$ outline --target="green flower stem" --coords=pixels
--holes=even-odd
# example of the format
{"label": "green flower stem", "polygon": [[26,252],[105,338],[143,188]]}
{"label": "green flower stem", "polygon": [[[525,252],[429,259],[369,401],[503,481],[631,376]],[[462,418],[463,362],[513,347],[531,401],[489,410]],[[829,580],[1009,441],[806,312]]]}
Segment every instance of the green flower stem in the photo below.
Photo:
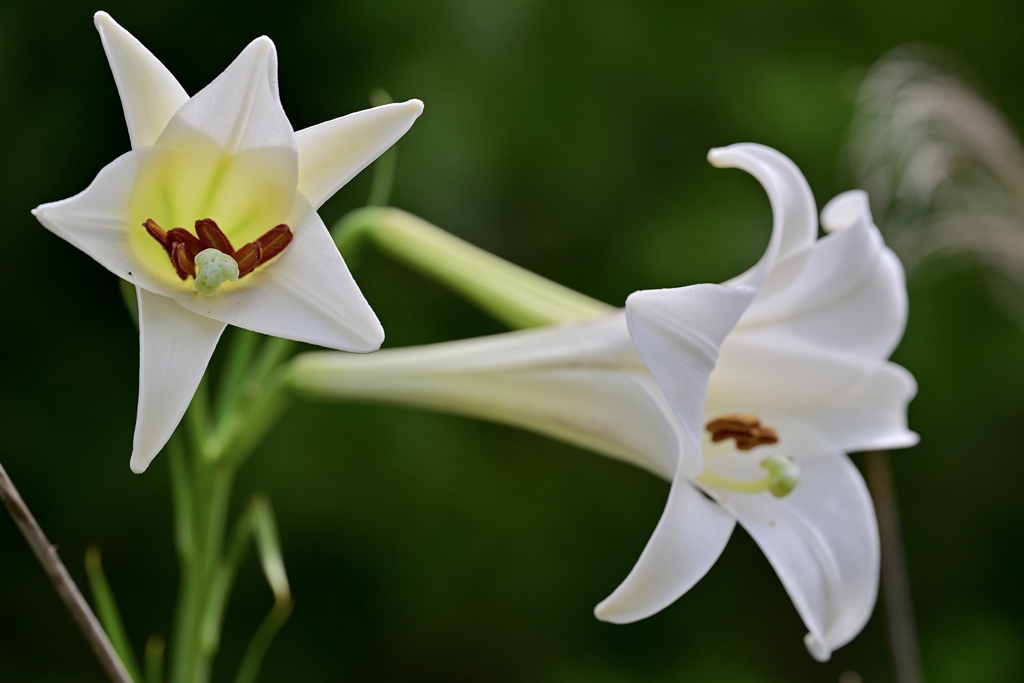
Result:
{"label": "green flower stem", "polygon": [[245,378],[260,339],[260,334],[239,328],[232,328],[232,344],[227,363],[217,394],[216,409],[216,415],[222,419],[226,412],[238,401],[240,392],[244,391]]}
{"label": "green flower stem", "polygon": [[519,328],[584,320],[600,316],[614,310],[611,306],[581,294],[504,260],[466,242],[411,214],[395,208],[368,207],[351,212],[334,226],[332,234],[339,249],[347,257],[364,242],[371,242],[391,256],[448,286],[508,325]]}
{"label": "green flower stem", "polygon": [[282,557],[277,526],[269,500],[259,495],[253,498],[248,509],[238,523],[227,558],[225,574],[233,581],[251,539],[256,547],[264,575],[274,595],[274,605],[254,635],[240,665],[236,678],[236,683],[254,683],[264,657],[273,639],[290,615],[293,601]]}
{"label": "green flower stem", "polygon": [[[175,535],[181,569],[181,585],[169,655],[169,683],[206,683],[210,678],[213,660],[219,648],[224,614],[240,559],[236,532],[228,546],[227,531],[231,495],[237,470],[287,407],[289,396],[284,391],[282,363],[294,348],[291,342],[267,338],[258,349],[259,338],[248,333],[236,339],[233,357],[227,362],[215,402],[217,413],[211,414],[206,380],[201,384],[185,418],[183,435],[176,435],[168,446],[175,517]],[[283,602],[275,589],[276,628],[261,626],[259,633],[267,639],[257,650],[263,653],[283,620],[278,603],[287,602],[290,612],[290,596]],[[249,512],[237,523],[246,529],[253,527]],[[257,669],[263,654],[255,662],[248,658],[243,666]]]}
{"label": "green flower stem", "polygon": [[366,205],[374,207],[386,206],[389,201],[394,182],[394,178],[397,165],[397,146],[392,146],[379,157],[374,165],[374,170],[371,188]]}
{"label": "green flower stem", "polygon": [[206,683],[217,647],[209,647],[203,640],[203,621],[214,585],[216,571],[222,554],[227,516],[235,469],[205,457],[194,457],[191,475],[193,508],[188,519],[179,515],[175,524],[192,523],[191,553],[182,555],[182,580],[176,625],[172,645],[170,682],[175,683]]}

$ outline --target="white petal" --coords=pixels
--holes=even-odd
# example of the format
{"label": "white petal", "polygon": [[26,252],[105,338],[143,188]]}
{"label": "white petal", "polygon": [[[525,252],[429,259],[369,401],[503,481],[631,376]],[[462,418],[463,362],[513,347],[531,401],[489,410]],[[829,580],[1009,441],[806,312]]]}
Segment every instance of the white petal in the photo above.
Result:
{"label": "white petal", "polygon": [[328,397],[378,400],[470,416],[525,428],[638,465],[670,480],[676,469],[680,445],[674,417],[636,352],[627,332],[622,312],[577,324],[534,329],[481,338],[404,349],[384,350],[365,357],[325,352],[302,354],[294,360],[289,381],[300,389]]}
{"label": "white petal", "polygon": [[837,232],[854,226],[859,223],[873,224],[868,195],[862,190],[852,190],[840,194],[829,201],[821,211],[821,225],[828,232]]}
{"label": "white petal", "polygon": [[276,50],[272,41],[265,36],[251,42],[223,73],[181,107],[168,124],[156,144],[174,147],[183,144],[192,144],[198,134],[211,141],[223,151],[233,154],[248,150],[269,147],[296,149],[294,132],[281,105],[278,91]]}
{"label": "white petal", "polygon": [[680,475],[674,481],[665,510],[652,536],[635,566],[621,585],[595,608],[595,614],[599,619],[615,623],[628,623],[651,616],[671,604],[685,593],[702,578],[718,558],[727,543],[736,521],[720,507],[706,498]]}
{"label": "white petal", "polygon": [[879,365],[869,377],[855,387],[816,409],[800,413],[800,419],[813,427],[833,445],[845,452],[851,452],[909,447],[919,442],[919,436],[907,428],[907,405],[916,393],[917,386],[913,376],[903,368],[890,362]]}
{"label": "white petal", "polygon": [[[703,284],[673,289],[637,291],[627,299],[626,306],[629,332],[638,351],[670,404],[688,438],[689,453],[700,454],[708,379],[718,358],[719,348],[755,294],[755,289],[748,287]],[[689,477],[701,470],[700,457],[693,457],[682,466]]]}
{"label": "white petal", "polygon": [[385,105],[357,112],[301,130],[296,133],[299,163],[299,190],[317,209],[338,190],[406,133],[423,110],[423,103],[417,99],[405,102]]}
{"label": "white petal", "polygon": [[139,288],[138,292],[140,332],[140,392],[131,468],[136,473],[142,473],[166,443],[183,416],[198,386],[224,328],[224,323],[197,315],[183,309],[170,299]]}
{"label": "white petal", "polygon": [[140,42],[118,24],[106,12],[97,12],[94,17],[120,96],[133,148],[153,145],[174,113],[190,98],[167,68]]}
{"label": "white petal", "polygon": [[783,287],[760,292],[737,328],[736,334],[773,335],[781,346],[793,339],[878,360],[888,357],[901,339],[906,323],[908,304],[903,270],[896,256],[885,247],[876,227],[870,223],[870,215],[862,216],[851,225],[820,240],[814,245],[798,276]]}
{"label": "white petal", "polygon": [[914,380],[905,370],[890,363],[865,359],[857,355],[833,352],[820,346],[794,342],[778,345],[770,336],[742,335],[729,336],[723,346],[709,384],[707,410],[712,414],[741,412],[759,416],[769,424],[777,415],[794,416],[813,426],[836,447],[845,450],[904,447],[915,444],[918,436],[906,429],[906,408],[916,391]]}
{"label": "white petal", "polygon": [[129,230],[142,230],[141,224],[130,226],[128,206],[134,180],[140,168],[166,151],[156,148],[146,147],[124,154],[103,168],[91,184],[82,192],[68,199],[41,205],[31,212],[45,227],[83,251],[120,278],[154,292],[172,295],[175,291],[151,276],[148,269],[139,263],[128,237]]}
{"label": "white petal", "polygon": [[845,393],[854,390],[876,372],[881,362],[850,354],[838,353],[821,346],[793,341],[781,344],[771,335],[737,334],[729,337],[721,347],[718,364],[711,378],[710,401],[734,404],[737,411],[742,407],[772,408],[791,412],[812,410],[826,406],[836,406]]}
{"label": "white petal", "polygon": [[720,168],[739,168],[751,174],[761,183],[769,197],[773,213],[773,227],[769,245],[759,262],[745,273],[729,281],[733,284],[777,286],[765,281],[771,273],[774,280],[784,280],[782,272],[770,273],[777,263],[787,259],[813,244],[817,234],[816,207],[812,192],[803,175],[792,161],[774,149],[757,144],[742,143],[723,148],[712,149],[708,155],[709,162]]}
{"label": "white petal", "polygon": [[377,350],[385,336],[379,321],[360,291],[321,219],[301,196],[296,198],[295,220],[288,223],[294,227],[294,239],[279,256],[236,283],[225,283],[216,295],[208,297],[195,293],[177,299],[180,305],[198,314],[261,333],[341,350],[363,353]]}
{"label": "white petal", "polygon": [[857,635],[871,615],[877,595],[880,549],[873,505],[862,477],[849,460],[829,444],[809,433],[799,434],[788,428],[788,445],[778,449],[795,457],[801,467],[801,482],[791,494],[780,500],[767,493],[745,494],[715,492],[723,506],[733,513],[761,548],[776,571],[810,633],[808,641],[812,654],[823,660],[833,651]]}

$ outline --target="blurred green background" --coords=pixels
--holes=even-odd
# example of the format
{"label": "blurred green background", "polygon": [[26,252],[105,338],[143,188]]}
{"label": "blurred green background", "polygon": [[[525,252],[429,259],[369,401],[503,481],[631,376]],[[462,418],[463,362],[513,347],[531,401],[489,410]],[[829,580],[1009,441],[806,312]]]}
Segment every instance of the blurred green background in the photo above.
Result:
{"label": "blurred green background", "polygon": [[[297,1],[287,4],[180,1],[175,3],[110,2],[103,8],[146,44],[193,94],[221,71],[250,39],[265,32],[279,46],[281,98],[296,129],[365,107],[372,88],[424,100],[427,110],[400,145],[394,203],[521,265],[616,305],[633,290],[726,279],[754,262],[767,241],[771,216],[762,190],[742,172],[714,170],[703,161],[708,148],[740,141],[762,142],[785,152],[805,171],[819,203],[852,186],[843,152],[856,86],[870,64],[894,45],[921,40],[947,45],[971,65],[1013,122],[1024,122],[1022,4],[1014,0],[813,2],[597,0]],[[893,681],[883,611],[827,665],[815,664],[802,647],[803,627],[767,561],[740,530],[708,577],[670,609],[632,626],[596,622],[591,609],[624,578],[655,527],[668,485],[626,465],[513,429],[397,408],[298,402],[244,469],[235,498],[240,506],[254,490],[269,493],[278,516],[297,608],[268,655],[262,681],[493,681],[497,682],[837,681],[849,670],[872,682]],[[91,20],[95,4],[0,2],[0,78],[3,343],[2,461],[79,581],[85,546],[97,542],[138,650],[151,633],[168,632],[177,582],[165,457],[139,477],[127,468],[137,397],[137,338],[111,274],[34,222],[31,207],[76,193],[129,145],[117,93]],[[1024,593],[1021,589],[1024,464],[1019,435],[1024,402],[1024,337],[991,302],[981,269],[965,261],[923,268],[911,282],[910,326],[895,359],[915,373],[921,388],[909,416],[923,443],[893,457],[926,676],[930,682],[1024,680]],[[100,681],[103,675],[15,528],[0,519],[0,681]],[[448,292],[367,249],[354,272],[395,347],[486,334],[502,329]],[[216,679],[226,681],[271,598],[254,560],[249,560],[231,605]],[[328,224],[366,200],[370,177],[363,173],[320,210]]]}

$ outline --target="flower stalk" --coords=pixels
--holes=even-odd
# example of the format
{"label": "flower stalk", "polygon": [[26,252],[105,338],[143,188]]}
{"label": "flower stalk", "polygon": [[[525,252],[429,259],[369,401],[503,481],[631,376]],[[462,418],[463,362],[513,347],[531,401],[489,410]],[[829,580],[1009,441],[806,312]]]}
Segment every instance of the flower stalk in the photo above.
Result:
{"label": "flower stalk", "polygon": [[527,328],[556,323],[581,321],[601,316],[612,311],[613,307],[554,282],[472,245],[418,217],[396,208],[365,207],[352,212],[336,223],[331,232],[339,249],[347,259],[364,243],[370,242],[393,258],[437,280],[512,328]]}
{"label": "flower stalk", "polygon": [[169,683],[202,683],[209,680],[213,661],[218,651],[225,610],[237,572],[252,538],[260,552],[260,559],[275,599],[273,609],[257,631],[238,673],[239,680],[253,680],[271,640],[291,612],[291,599],[269,502],[258,498],[235,524],[235,530],[229,535],[229,509],[235,476],[240,466],[288,405],[281,380],[281,365],[292,343],[278,339],[267,339],[257,354],[257,335],[241,331],[224,372],[216,401],[209,402],[206,383],[200,386],[186,416],[184,435],[177,434],[169,445],[177,547],[181,569],[181,581],[173,635],[170,645]]}

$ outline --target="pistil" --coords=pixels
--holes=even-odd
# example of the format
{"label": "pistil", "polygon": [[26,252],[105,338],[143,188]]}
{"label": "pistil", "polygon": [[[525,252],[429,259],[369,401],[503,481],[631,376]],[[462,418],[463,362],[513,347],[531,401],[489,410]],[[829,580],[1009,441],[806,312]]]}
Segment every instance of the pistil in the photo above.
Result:
{"label": "pistil", "polygon": [[765,476],[754,480],[738,480],[730,478],[709,470],[705,470],[696,477],[697,481],[713,488],[745,493],[754,493],[767,491],[776,498],[785,497],[795,489],[799,483],[800,477],[800,468],[794,460],[784,456],[775,455],[767,457],[760,462],[760,466],[768,472]]}
{"label": "pistil", "polygon": [[[700,482],[710,487],[744,493],[754,493],[766,491],[779,498],[786,496],[796,488],[800,479],[800,468],[792,458],[778,455],[771,455],[760,461],[760,466],[768,472],[765,476],[755,480],[736,480],[706,469],[695,478]],[[759,446],[776,444],[780,441],[777,432],[772,428],[765,425],[755,416],[740,414],[727,414],[713,419],[705,425],[712,442],[717,443],[730,439],[734,440],[738,451],[749,451]]]}
{"label": "pistil", "polygon": [[197,273],[194,279],[194,289],[205,296],[211,296],[216,293],[224,281],[236,281],[239,277],[239,265],[231,256],[213,248],[202,250],[195,258]]}

